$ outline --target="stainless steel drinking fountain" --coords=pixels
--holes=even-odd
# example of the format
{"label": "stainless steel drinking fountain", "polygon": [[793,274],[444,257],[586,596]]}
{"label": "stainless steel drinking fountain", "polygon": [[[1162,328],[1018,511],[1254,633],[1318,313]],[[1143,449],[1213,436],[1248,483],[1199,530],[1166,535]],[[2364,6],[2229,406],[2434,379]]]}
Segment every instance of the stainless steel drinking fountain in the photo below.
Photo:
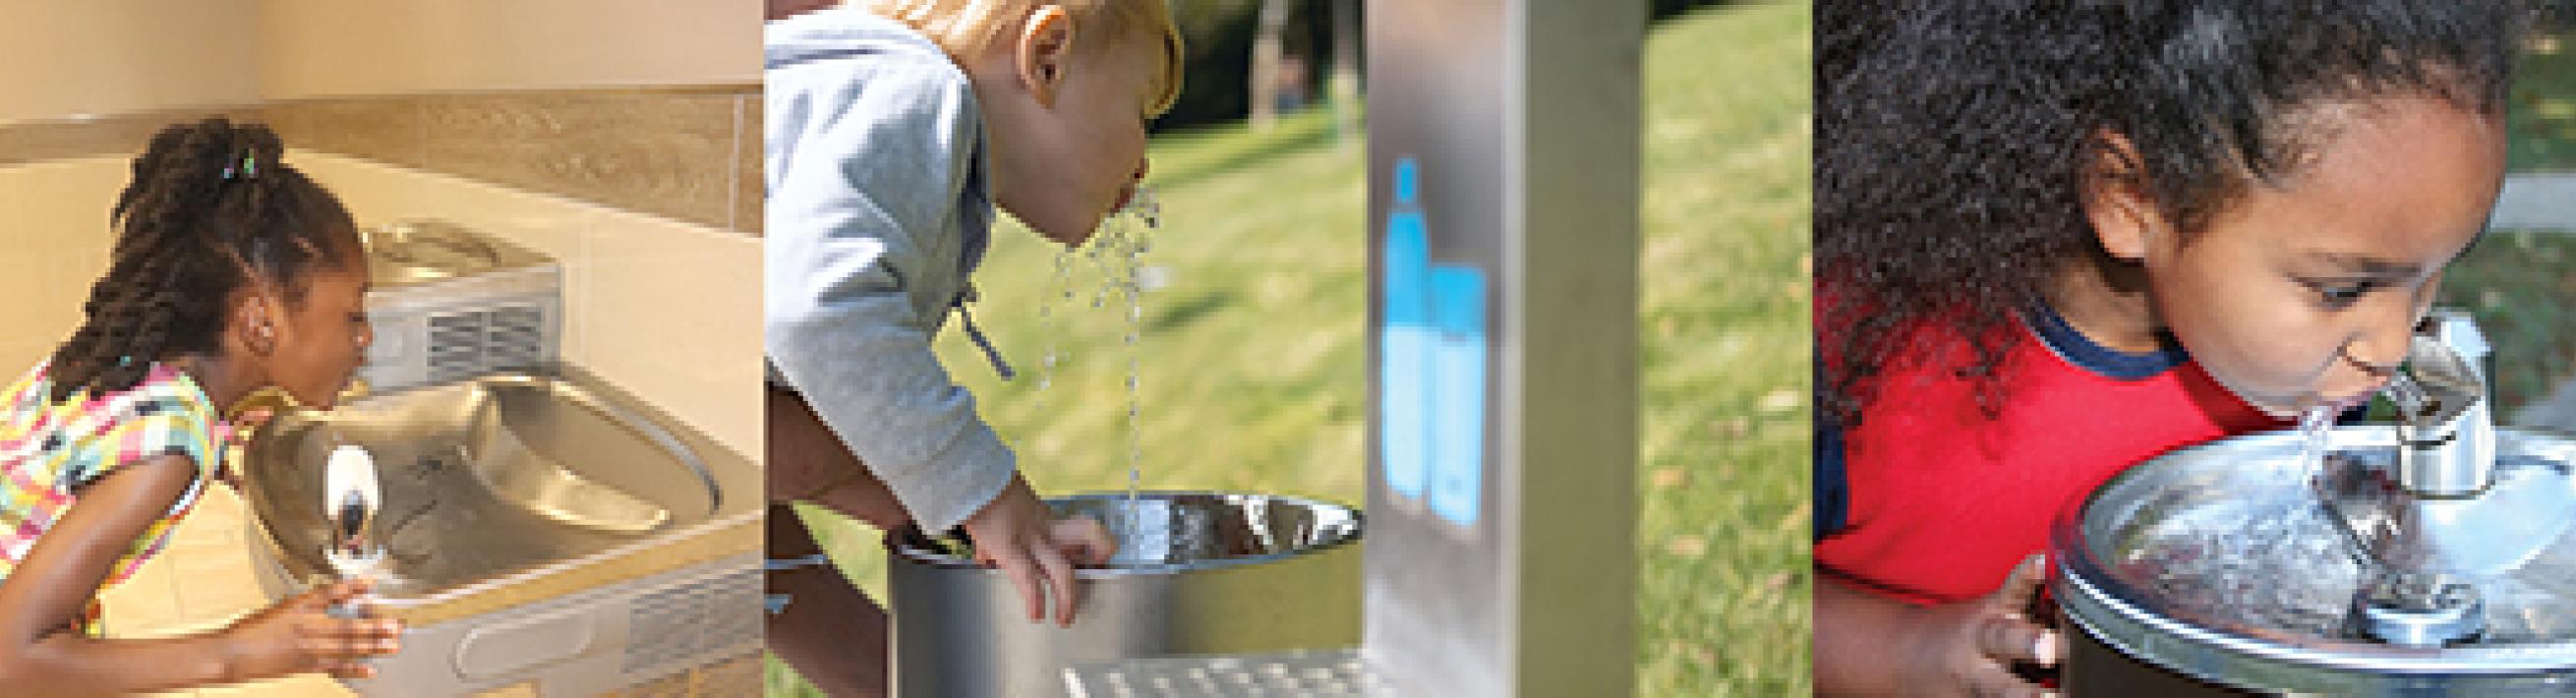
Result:
{"label": "stainless steel drinking fountain", "polygon": [[2361,626],[2382,641],[2413,646],[2437,646],[2476,636],[2483,625],[2482,598],[2474,578],[2513,571],[2563,534],[2576,518],[2576,487],[2563,468],[2516,468],[2517,461],[2499,462],[2487,374],[2480,362],[2488,348],[2476,325],[2464,312],[2437,311],[2414,341],[2409,358],[2386,392],[2397,414],[2391,428],[2341,430],[2342,438],[2327,438],[2328,449],[2384,448],[2394,459],[2339,457],[2322,459],[2316,479],[2320,499],[2361,553],[2368,579],[2354,606]]}
{"label": "stainless steel drinking fountain", "polygon": [[[360,374],[375,393],[326,412],[287,410],[253,433],[237,456],[260,581],[274,599],[332,578],[361,574],[376,578],[374,606],[407,623],[402,652],[372,661],[377,677],[343,683],[370,696],[445,696],[530,686],[543,696],[587,696],[652,682],[710,662],[749,655],[760,648],[762,478],[758,463],[557,356],[560,272],[553,260],[490,237],[434,221],[378,228],[367,235],[373,283],[368,309],[379,338]],[[352,453],[365,455],[375,496],[352,499]]]}
{"label": "stainless steel drinking fountain", "polygon": [[1001,572],[979,565],[964,541],[932,540],[912,531],[890,536],[888,569],[896,693],[908,696],[1043,696],[1063,694],[1066,668],[1130,659],[1179,655],[1231,655],[1348,647],[1360,641],[1361,518],[1349,507],[1301,498],[1261,494],[1147,491],[1130,500],[1124,492],[1058,498],[1049,502],[1059,515],[1089,516],[1104,523],[1121,545],[1110,565],[1077,571],[1082,599],[1075,623],[1068,628],[1028,621],[1020,595]]}
{"label": "stainless steel drinking fountain", "polygon": [[330,452],[347,445],[362,447],[378,462],[384,500],[376,517],[375,604],[384,614],[408,622],[403,652],[377,660],[378,678],[346,683],[366,695],[455,695],[533,682],[545,696],[584,696],[650,681],[711,661],[757,651],[761,635],[759,557],[763,485],[757,464],[591,376],[569,367],[550,374],[504,373],[373,397],[331,411],[289,413],[259,431],[245,449],[243,489],[266,587],[274,598],[340,575],[339,532],[328,517],[323,477]]}
{"label": "stainless steel drinking fountain", "polygon": [[1402,695],[1407,696],[1612,696],[1632,693],[1635,652],[1637,389],[1638,139],[1644,4],[1485,0],[1366,2],[1370,181],[1370,392],[1366,545],[1362,551],[1363,625],[1360,645],[1153,657],[1076,665],[1064,678],[1067,692],[1080,696]]}
{"label": "stainless steel drinking fountain", "polygon": [[2576,442],[2558,435],[2495,427],[2481,358],[2487,349],[2466,314],[2436,312],[2390,390],[2395,423],[2336,426],[2314,445],[2298,431],[2256,434],[2178,450],[2120,473],[2060,520],[2053,533],[2053,595],[2070,627],[2064,687],[2077,694],[2173,695],[2248,691],[2365,695],[2511,695],[2576,693],[2576,538],[2567,535],[2576,519]]}

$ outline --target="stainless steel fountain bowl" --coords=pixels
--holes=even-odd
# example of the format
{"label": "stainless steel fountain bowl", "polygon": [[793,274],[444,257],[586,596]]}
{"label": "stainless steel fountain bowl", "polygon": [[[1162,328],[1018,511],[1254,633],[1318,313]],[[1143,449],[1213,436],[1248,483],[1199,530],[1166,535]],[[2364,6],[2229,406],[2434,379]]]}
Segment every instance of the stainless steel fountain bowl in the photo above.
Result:
{"label": "stainless steel fountain bowl", "polygon": [[[2121,473],[2061,516],[2052,533],[2055,570],[2050,587],[2073,646],[2062,674],[2066,690],[2077,695],[2285,692],[2339,695],[2515,695],[2576,693],[2576,536],[2559,535],[2518,567],[2473,577],[2483,599],[2484,634],[2442,646],[2406,647],[2376,641],[2357,621],[2354,600],[2366,581],[2358,544],[2321,504],[2297,432],[2276,432],[2235,438],[2171,452]],[[2560,482],[2576,456],[2576,441],[2534,432],[2498,429],[2498,481]],[[2366,449],[2337,452],[2345,458],[2395,458],[2391,451]]]}
{"label": "stainless steel fountain bowl", "polygon": [[[261,554],[271,565],[271,592],[285,594],[333,573],[326,554],[334,539],[322,490],[324,466],[335,447],[358,444],[374,455],[384,499],[373,530],[386,554],[376,594],[387,611],[419,624],[505,605],[498,600],[536,598],[604,583],[711,556],[757,549],[757,520],[761,513],[760,466],[586,373],[563,366],[553,373],[498,373],[452,384],[376,396],[327,412],[288,412],[259,430],[242,452],[243,489]],[[641,555],[717,532],[725,543],[687,555]]]}
{"label": "stainless steel fountain bowl", "polygon": [[1025,605],[1006,576],[973,562],[972,551],[902,533],[888,537],[896,694],[904,696],[1063,696],[1065,669],[1080,664],[1186,654],[1243,654],[1357,646],[1360,638],[1360,513],[1346,506],[1279,495],[1196,492],[1141,492],[1131,504],[1126,493],[1088,494],[1049,500],[1056,512],[1098,518],[1119,538],[1121,550],[1108,566],[1078,570],[1080,601],[1076,622],[1069,629],[1027,620]]}

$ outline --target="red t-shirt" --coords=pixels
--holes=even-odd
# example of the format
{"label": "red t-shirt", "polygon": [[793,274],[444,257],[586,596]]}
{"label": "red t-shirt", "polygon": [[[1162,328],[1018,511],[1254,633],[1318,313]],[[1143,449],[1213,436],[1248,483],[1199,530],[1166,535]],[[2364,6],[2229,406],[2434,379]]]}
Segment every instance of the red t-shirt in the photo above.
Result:
{"label": "red t-shirt", "polygon": [[1956,375],[1969,345],[1955,333],[1929,332],[1878,376],[1878,387],[1857,425],[1841,430],[1819,421],[1819,499],[1840,484],[1839,502],[1819,502],[1820,511],[1840,510],[1839,526],[1825,522],[1813,551],[1816,565],[1893,598],[1915,603],[1954,602],[1991,594],[2020,559],[2046,549],[2050,526],[2061,512],[2123,469],[2172,449],[2235,434],[2287,426],[2234,397],[2168,340],[2166,350],[2141,354],[2121,352],[2093,343],[2048,311],[2019,323],[2025,336],[2004,357],[2000,413],[1991,418],[1978,406],[1976,380]]}

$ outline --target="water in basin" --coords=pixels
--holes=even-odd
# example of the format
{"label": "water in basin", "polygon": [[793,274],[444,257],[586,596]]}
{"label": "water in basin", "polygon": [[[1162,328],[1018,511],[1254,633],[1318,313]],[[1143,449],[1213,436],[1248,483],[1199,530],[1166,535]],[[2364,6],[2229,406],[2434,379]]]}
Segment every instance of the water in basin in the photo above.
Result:
{"label": "water in basin", "polygon": [[[2371,556],[2317,496],[2310,483],[2327,459],[2393,460],[2393,453],[2367,450],[2322,454],[2307,433],[2279,433],[2240,438],[2171,455],[2108,486],[2092,507],[2099,519],[2084,523],[2095,553],[2107,562],[2118,582],[2134,586],[2155,607],[2199,624],[2258,637],[2288,637],[2311,643],[2376,643],[2351,617],[2353,598],[2370,576]],[[2576,538],[2552,531],[2526,542],[2531,552],[2504,569],[2469,575],[2486,604],[2481,646],[2576,642],[2576,616],[2564,612],[2576,595]],[[2524,482],[2559,485],[2558,497],[2576,496],[2556,474],[2574,460],[2576,443],[2545,435],[2501,432],[2498,491],[2508,491]],[[2517,537],[2524,532],[2497,526],[2489,535]]]}
{"label": "water in basin", "polygon": [[1048,501],[1059,514],[1099,517],[1120,539],[1120,553],[1109,565],[1079,569],[1080,610],[1070,628],[1029,621],[1024,601],[1005,574],[975,564],[964,540],[926,540],[913,530],[889,537],[887,584],[898,695],[979,696],[1063,696],[1066,669],[1083,665],[1171,655],[1244,654],[1352,647],[1361,641],[1361,513],[1345,506],[1285,496],[1244,493],[1146,491],[1131,499],[1125,491],[1080,495]]}
{"label": "water in basin", "polygon": [[[1357,512],[1345,508],[1286,497],[1221,493],[1149,492],[1132,495],[1123,492],[1079,495],[1050,500],[1049,504],[1058,516],[1087,516],[1101,521],[1117,537],[1118,553],[1100,569],[1133,571],[1189,569],[1281,559],[1308,551],[1336,546],[1359,537],[1360,520]],[[894,539],[893,550],[911,561],[937,566],[974,567],[971,542],[961,537],[932,540],[923,538],[916,532],[903,532]]]}

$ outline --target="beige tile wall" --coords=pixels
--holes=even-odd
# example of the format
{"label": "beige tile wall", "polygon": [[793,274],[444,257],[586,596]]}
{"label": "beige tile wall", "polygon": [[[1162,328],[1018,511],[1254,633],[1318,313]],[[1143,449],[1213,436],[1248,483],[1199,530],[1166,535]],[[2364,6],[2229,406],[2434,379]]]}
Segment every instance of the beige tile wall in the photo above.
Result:
{"label": "beige tile wall", "polygon": [[257,0],[206,0],[180,3],[68,2],[11,3],[7,22],[0,22],[0,122],[59,118],[75,114],[111,114],[186,106],[254,103],[260,98],[260,44]]}
{"label": "beige tile wall", "polygon": [[684,87],[619,88],[287,100],[246,107],[142,112],[85,120],[0,123],[0,166],[92,157],[131,158],[161,126],[217,115],[268,123],[291,148],[355,157],[565,197],[755,235],[762,228],[763,165],[760,92],[756,83]]}
{"label": "beige tile wall", "polygon": [[460,0],[420,3],[319,0],[192,0],[188,2],[28,2],[12,4],[8,22],[0,22],[0,123],[160,109],[330,96],[758,82],[760,67],[761,4],[747,0],[633,3]]}
{"label": "beige tile wall", "polygon": [[47,354],[80,323],[80,306],[91,284],[105,269],[110,240],[106,219],[114,197],[124,184],[125,162],[122,158],[89,157],[0,168],[0,206],[0,238],[7,241],[5,260],[0,260],[0,298],[9,299],[0,305],[0,366],[12,379]]}
{"label": "beige tile wall", "polygon": [[9,254],[0,254],[0,300],[0,327],[0,366],[22,368],[0,368],[0,372],[19,370],[30,363],[28,358],[41,354],[39,329],[50,325],[41,319],[48,310],[44,302],[29,295],[41,290],[50,290],[52,286],[32,282],[42,271],[44,261],[25,248],[32,236],[21,223],[20,200],[25,179],[19,168],[0,167],[0,250],[8,250]]}
{"label": "beige tile wall", "polygon": [[0,167],[52,159],[109,156],[128,157],[141,151],[155,132],[165,125],[219,115],[240,119],[259,119],[261,112],[256,106],[223,108],[187,108],[126,114],[89,119],[33,121],[0,126]]}
{"label": "beige tile wall", "polygon": [[448,174],[726,229],[755,233],[760,229],[761,145],[756,84],[691,88],[618,89],[402,96],[274,102],[261,113],[290,146]]}
{"label": "beige tile wall", "polygon": [[764,98],[757,92],[742,95],[736,100],[735,143],[732,171],[733,187],[731,217],[732,229],[759,235],[765,230],[765,183]]}
{"label": "beige tile wall", "polygon": [[757,82],[761,65],[761,3],[744,0],[703,0],[652,2],[529,2],[525,0],[442,0],[438,2],[347,2],[343,0],[265,0],[260,3],[259,89],[271,99],[339,95],[412,94],[474,90]]}

